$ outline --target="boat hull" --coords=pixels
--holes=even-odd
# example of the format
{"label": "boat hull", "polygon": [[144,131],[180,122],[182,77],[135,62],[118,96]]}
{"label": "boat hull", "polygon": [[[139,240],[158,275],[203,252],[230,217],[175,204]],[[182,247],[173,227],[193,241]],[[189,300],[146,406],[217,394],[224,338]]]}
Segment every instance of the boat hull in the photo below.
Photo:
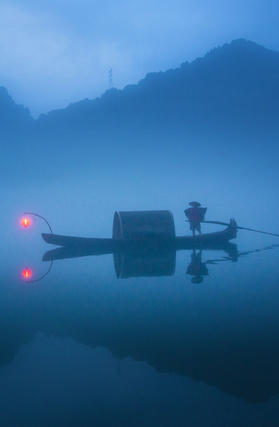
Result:
{"label": "boat hull", "polygon": [[177,250],[181,249],[196,248],[213,248],[214,246],[218,247],[221,245],[223,245],[231,240],[236,238],[237,234],[237,226],[229,226],[224,230],[219,232],[209,233],[193,236],[184,236],[176,237],[176,246]]}
{"label": "boat hull", "polygon": [[205,248],[223,245],[236,237],[237,232],[237,228],[231,226],[219,232],[203,234],[195,236],[182,236],[171,238],[162,237],[161,235],[154,235],[144,234],[141,238],[128,240],[123,239],[101,238],[91,238],[77,237],[49,234],[41,234],[46,243],[69,248],[91,250],[101,253],[112,253],[120,250],[133,249],[160,249],[168,247],[176,250],[194,248]]}

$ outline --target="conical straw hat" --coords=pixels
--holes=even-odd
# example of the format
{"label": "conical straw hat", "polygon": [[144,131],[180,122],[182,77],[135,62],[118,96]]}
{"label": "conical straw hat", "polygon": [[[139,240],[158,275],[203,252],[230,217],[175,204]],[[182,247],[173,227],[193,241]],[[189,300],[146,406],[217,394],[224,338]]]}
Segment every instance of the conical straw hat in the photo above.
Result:
{"label": "conical straw hat", "polygon": [[188,204],[193,207],[200,207],[201,205],[199,202],[195,201],[191,202]]}

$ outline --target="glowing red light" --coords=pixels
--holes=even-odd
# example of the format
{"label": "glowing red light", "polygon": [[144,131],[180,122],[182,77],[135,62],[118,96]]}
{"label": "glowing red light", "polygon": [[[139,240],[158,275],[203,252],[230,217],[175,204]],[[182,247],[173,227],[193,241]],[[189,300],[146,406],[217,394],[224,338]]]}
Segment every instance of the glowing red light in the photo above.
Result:
{"label": "glowing red light", "polygon": [[33,274],[32,270],[28,268],[25,268],[22,272],[21,274],[23,279],[26,280],[30,280],[32,278]]}
{"label": "glowing red light", "polygon": [[22,218],[20,222],[22,227],[25,228],[29,228],[31,225],[31,219],[27,217],[23,217],[25,218]]}

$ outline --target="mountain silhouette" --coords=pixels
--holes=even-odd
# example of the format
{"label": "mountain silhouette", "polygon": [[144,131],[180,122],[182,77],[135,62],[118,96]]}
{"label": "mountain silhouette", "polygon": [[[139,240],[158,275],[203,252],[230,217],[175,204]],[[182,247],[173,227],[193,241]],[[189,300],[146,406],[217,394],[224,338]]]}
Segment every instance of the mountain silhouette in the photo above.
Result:
{"label": "mountain silhouette", "polygon": [[0,134],[9,132],[16,134],[31,127],[36,136],[66,137],[87,136],[91,139],[100,135],[130,134],[138,131],[147,133],[157,129],[163,133],[175,130],[206,132],[210,130],[217,132],[225,129],[257,133],[259,129],[277,132],[278,127],[277,118],[279,106],[279,53],[267,49],[252,42],[240,39],[212,50],[203,57],[197,59],[191,63],[185,62],[179,68],[157,73],[150,73],[137,84],[126,86],[123,90],[111,89],[98,98],[91,100],[86,99],[70,105],[64,109],[55,110],[41,116],[33,121],[27,109],[14,103],[4,88],[0,88]]}
{"label": "mountain silhouette", "polygon": [[20,105],[17,105],[13,100],[6,89],[4,87],[0,87],[0,135],[4,135],[8,136],[15,135],[20,135],[24,131],[28,131],[33,122],[33,120],[28,109]]}
{"label": "mountain silhouette", "polygon": [[95,165],[106,164],[112,169],[117,154],[118,164],[123,161],[123,168],[135,158],[135,149],[137,159],[143,164],[148,160],[157,163],[158,151],[168,150],[167,158],[172,154],[172,148],[174,144],[184,150],[192,149],[198,155],[210,146],[212,162],[223,153],[230,157],[230,151],[235,150],[232,156],[237,157],[239,149],[245,157],[251,156],[251,146],[258,149],[257,156],[261,158],[261,153],[268,145],[273,151],[277,149],[277,141],[279,134],[278,116],[279,110],[279,53],[265,48],[250,41],[240,39],[212,50],[203,57],[191,62],[185,62],[178,68],[162,72],[149,74],[137,84],[126,86],[123,90],[111,89],[98,98],[91,100],[87,99],[74,103],[63,109],[51,111],[34,120],[27,109],[15,104],[4,88],[0,89],[0,138],[5,141],[5,152],[1,160],[1,170],[15,178],[20,175],[27,177],[26,170],[32,171],[32,178],[44,175],[47,177],[81,168],[86,159],[94,158]]}
{"label": "mountain silhouette", "polygon": [[112,89],[99,98],[75,103],[62,110],[56,110],[41,116],[36,123],[37,127],[47,133],[56,133],[91,134],[94,139],[94,133],[110,134],[140,131],[152,132],[156,128],[163,133],[175,130],[200,132],[212,130],[213,132],[225,130],[256,133],[260,129],[273,131],[278,128],[277,117],[279,106],[279,53],[267,49],[252,42],[240,39],[213,50],[202,58],[197,59],[191,63],[186,62],[178,68],[163,72],[149,74],[136,85],[128,85],[122,90]]}

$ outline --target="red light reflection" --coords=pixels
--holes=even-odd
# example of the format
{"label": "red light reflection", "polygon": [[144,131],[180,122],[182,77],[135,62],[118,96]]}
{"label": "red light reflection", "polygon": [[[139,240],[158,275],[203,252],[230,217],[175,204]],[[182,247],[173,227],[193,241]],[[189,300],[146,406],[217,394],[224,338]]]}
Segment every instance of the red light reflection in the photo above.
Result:
{"label": "red light reflection", "polygon": [[32,278],[33,274],[32,270],[28,268],[25,268],[21,273],[22,278],[25,280],[30,280]]}

